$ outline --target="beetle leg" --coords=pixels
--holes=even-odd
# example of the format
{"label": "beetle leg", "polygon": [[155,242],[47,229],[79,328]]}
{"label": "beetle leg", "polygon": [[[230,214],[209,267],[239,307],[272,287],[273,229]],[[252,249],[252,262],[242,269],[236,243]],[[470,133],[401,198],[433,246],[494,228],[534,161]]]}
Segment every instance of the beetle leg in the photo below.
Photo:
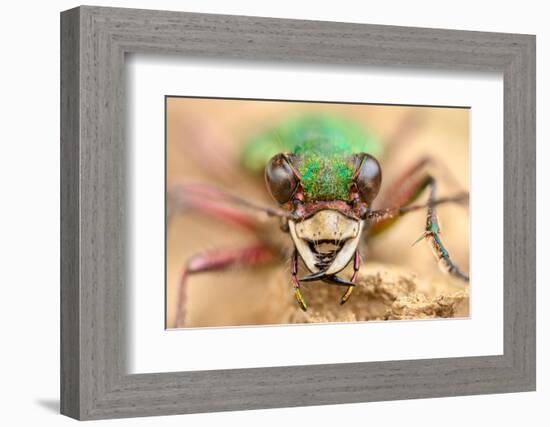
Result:
{"label": "beetle leg", "polygon": [[450,187],[458,189],[459,192],[465,192],[457,180],[445,164],[427,154],[410,167],[391,184],[381,195],[375,202],[377,206],[389,206],[394,207],[403,206],[412,203],[422,194],[423,188],[418,179],[426,179],[430,170],[436,170]]}
{"label": "beetle leg", "polygon": [[300,281],[297,276],[298,272],[298,254],[296,249],[295,249],[291,258],[291,274],[292,282],[294,289],[295,297],[300,307],[303,311],[307,311],[307,305],[303,296],[300,289]]}
{"label": "beetle leg", "polygon": [[[381,198],[377,199],[378,204],[387,208],[371,211],[370,215],[371,223],[368,230],[368,236],[371,237],[375,236],[387,229],[397,221],[399,217],[411,211],[419,209],[427,206],[423,205],[411,206],[424,192],[427,187],[430,186],[433,179],[432,175],[428,173],[427,167],[434,164],[442,173],[446,180],[454,187],[459,187],[459,185],[450,172],[445,167],[430,156],[424,156],[409,168],[385,190]],[[468,199],[468,193],[465,191],[459,191],[455,196],[437,200],[430,201],[433,205],[450,202],[462,203]]]}
{"label": "beetle leg", "polygon": [[189,209],[201,212],[212,217],[243,228],[254,231],[257,229],[259,224],[256,218],[249,214],[232,206],[223,205],[207,199],[183,194],[168,193],[167,208],[167,224],[169,224],[176,213],[185,209]]}
{"label": "beetle leg", "polygon": [[469,277],[458,268],[451,259],[439,236],[440,230],[436,212],[436,205],[448,202],[460,203],[468,199],[467,193],[463,193],[453,197],[437,199],[436,197],[437,187],[435,179],[430,175],[426,175],[420,182],[419,180],[414,194],[423,192],[426,188],[430,187],[429,199],[427,204],[413,205],[406,205],[401,207],[376,210],[369,213],[367,217],[369,221],[369,231],[374,230],[375,234],[386,228],[393,223],[400,217],[410,212],[427,207],[427,214],[425,231],[419,240],[426,239],[430,244],[434,254],[442,269],[454,276],[464,280],[468,281]]}
{"label": "beetle leg", "polygon": [[223,249],[193,256],[187,263],[186,267],[183,271],[180,278],[176,316],[176,327],[183,327],[186,313],[188,279],[190,275],[200,273],[225,270],[225,269],[238,266],[253,266],[268,262],[273,259],[274,254],[271,249],[261,245],[237,249]]}
{"label": "beetle leg", "polygon": [[[359,253],[356,249],[355,253],[353,267],[354,272],[350,280],[351,283],[355,284],[355,282],[360,266],[360,258]],[[344,294],[342,296],[340,300],[340,304],[342,305],[347,302],[355,286],[348,286],[348,288]]]}
{"label": "beetle leg", "polygon": [[176,213],[187,208],[193,208],[200,209],[218,217],[225,219],[231,218],[240,225],[250,228],[261,222],[260,218],[254,216],[252,212],[262,212],[268,217],[291,218],[291,214],[280,209],[262,205],[237,196],[216,187],[205,184],[189,183],[183,183],[172,186],[168,194],[168,204],[167,211],[168,221]]}
{"label": "beetle leg", "polygon": [[436,199],[436,194],[437,188],[435,180],[432,179],[430,186],[430,193],[427,212],[426,227],[423,237],[431,244],[434,255],[438,261],[441,269],[456,277],[463,279],[461,280],[469,281],[469,276],[461,271],[451,259],[448,252],[445,248],[439,236],[440,232],[440,229],[435,206],[433,203]]}

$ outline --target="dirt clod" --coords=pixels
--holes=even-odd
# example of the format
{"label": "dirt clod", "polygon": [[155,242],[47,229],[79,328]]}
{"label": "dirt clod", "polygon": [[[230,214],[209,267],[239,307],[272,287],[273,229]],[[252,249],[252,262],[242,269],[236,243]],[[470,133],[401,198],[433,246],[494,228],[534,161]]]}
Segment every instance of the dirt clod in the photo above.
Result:
{"label": "dirt clod", "polygon": [[309,308],[305,313],[292,300],[289,304],[281,323],[301,323],[344,322],[378,320],[394,320],[463,317],[468,317],[469,297],[468,284],[456,284],[461,290],[445,290],[440,284],[424,283],[415,275],[404,269],[390,265],[375,264],[370,266],[360,273],[356,286],[350,299],[342,306],[339,299],[347,288],[314,283],[303,285],[302,290]]}

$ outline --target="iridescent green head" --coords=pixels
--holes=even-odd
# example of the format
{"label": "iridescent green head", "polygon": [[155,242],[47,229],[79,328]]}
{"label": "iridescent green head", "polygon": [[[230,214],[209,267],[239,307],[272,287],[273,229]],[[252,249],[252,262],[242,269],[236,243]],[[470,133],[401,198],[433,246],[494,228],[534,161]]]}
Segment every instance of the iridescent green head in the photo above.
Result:
{"label": "iridescent green head", "polygon": [[246,146],[242,158],[242,162],[246,169],[260,172],[274,155],[284,153],[299,176],[303,191],[304,201],[347,200],[354,173],[357,167],[357,154],[368,153],[373,156],[381,155],[382,147],[377,139],[357,122],[339,116],[319,113],[292,117],[277,127],[265,130],[254,136]]}
{"label": "iridescent green head", "polygon": [[348,147],[336,141],[320,137],[316,139],[311,139],[298,146],[294,153],[288,153],[288,157],[299,174],[303,188],[304,201],[347,200],[356,165],[355,156],[349,154]]}
{"label": "iridescent green head", "polygon": [[[378,140],[357,122],[334,115],[322,114],[309,114],[293,117],[276,127],[258,134],[246,145],[242,159],[244,166],[250,170],[263,171],[266,165],[273,164],[273,159],[279,154],[284,156],[284,160],[296,181],[292,180],[288,185],[295,184],[300,187],[297,196],[304,202],[335,201],[349,201],[357,171],[367,152],[372,157],[379,155],[382,147]],[[278,197],[270,187],[271,194],[280,204],[284,198]],[[273,183],[273,179],[267,183],[269,188]]]}

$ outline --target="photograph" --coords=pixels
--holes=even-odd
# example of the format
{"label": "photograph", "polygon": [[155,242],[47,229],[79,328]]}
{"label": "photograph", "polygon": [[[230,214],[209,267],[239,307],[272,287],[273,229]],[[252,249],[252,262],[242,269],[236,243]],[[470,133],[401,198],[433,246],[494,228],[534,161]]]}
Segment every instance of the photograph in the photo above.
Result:
{"label": "photograph", "polygon": [[214,327],[457,318],[470,317],[469,249],[469,155],[470,109],[465,106],[419,106],[288,100],[202,98],[170,95],[165,97],[166,188],[165,206],[166,218],[166,328]]}

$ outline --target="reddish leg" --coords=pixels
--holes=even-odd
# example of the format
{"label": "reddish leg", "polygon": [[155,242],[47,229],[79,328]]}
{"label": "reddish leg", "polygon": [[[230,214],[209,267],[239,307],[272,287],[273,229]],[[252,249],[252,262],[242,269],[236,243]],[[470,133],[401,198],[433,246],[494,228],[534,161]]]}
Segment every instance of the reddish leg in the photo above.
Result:
{"label": "reddish leg", "polygon": [[[377,203],[386,207],[397,207],[409,204],[415,201],[422,194],[422,184],[419,180],[419,172],[426,167],[428,162],[427,158],[423,158],[408,169],[393,182],[390,185],[386,191],[377,199]],[[425,179],[425,175],[421,177]]]}
{"label": "reddish leg", "polygon": [[251,215],[231,206],[225,206],[205,198],[195,196],[191,194],[185,194],[185,190],[178,188],[177,190],[173,190],[169,195],[170,198],[168,203],[167,218],[167,222],[170,223],[175,214],[183,211],[187,209],[199,211],[214,218],[246,229],[253,230],[258,226],[258,220]]}
{"label": "reddish leg", "polygon": [[423,192],[418,190],[418,186],[417,182],[419,178],[428,176],[428,169],[433,170],[435,169],[445,182],[459,191],[464,192],[459,183],[448,168],[441,162],[429,156],[424,156],[407,170],[394,182],[390,186],[377,201],[380,206],[391,207],[398,207],[412,202]]}
{"label": "reddish leg", "polygon": [[307,311],[307,305],[303,296],[300,289],[300,282],[297,276],[298,272],[298,254],[296,249],[295,249],[291,258],[291,276],[293,287],[294,287],[295,297],[300,307],[303,311]]}
{"label": "reddish leg", "polygon": [[[353,269],[354,271],[352,276],[350,280],[351,283],[355,284],[356,279],[360,268],[360,256],[358,251],[356,249],[354,257]],[[341,296],[340,304],[343,304],[347,302],[355,286],[348,286],[348,288],[345,293]]]}
{"label": "reddish leg", "polygon": [[210,185],[202,184],[185,183],[183,184],[174,185],[168,194],[168,221],[178,212],[188,209],[195,209],[222,220],[233,223],[248,229],[256,229],[261,222],[261,218],[258,217],[257,213],[262,213],[269,217],[288,218],[290,214],[279,209],[254,203],[242,198]]}
{"label": "reddish leg", "polygon": [[238,249],[233,249],[219,250],[193,256],[187,263],[186,267],[181,275],[178,296],[176,320],[176,327],[183,327],[185,319],[187,298],[187,284],[189,276],[193,274],[216,271],[221,271],[231,267],[246,266],[244,267],[259,265],[271,261],[274,255],[271,249],[258,245],[250,247]]}
{"label": "reddish leg", "polygon": [[[423,157],[416,163],[402,174],[396,181],[392,183],[379,200],[377,204],[385,208],[371,212],[371,222],[368,233],[369,237],[377,235],[385,230],[395,223],[402,215],[409,212],[427,206],[411,206],[424,192],[428,187],[435,184],[435,179],[427,172],[426,167],[430,165],[437,165],[439,170],[443,171],[446,178],[453,186],[458,187],[458,184],[447,169],[430,157]],[[468,199],[468,195],[466,191],[461,191],[452,197],[430,200],[430,204],[434,206],[438,204],[450,202],[462,203]]]}
{"label": "reddish leg", "polygon": [[[452,275],[462,279],[468,281],[469,277],[458,268],[451,259],[449,254],[440,238],[440,229],[436,211],[436,205],[446,202],[452,202],[459,203],[467,200],[467,194],[463,193],[454,197],[438,199],[436,197],[437,191],[437,187],[435,179],[429,175],[425,175],[420,180],[416,181],[417,185],[411,187],[412,191],[408,194],[414,194],[411,198],[406,200],[405,204],[401,207],[371,211],[368,216],[369,224],[369,235],[377,234],[395,222],[400,217],[410,212],[423,208],[427,208],[427,214],[425,231],[418,241],[425,239],[430,243],[434,254],[441,268]],[[407,200],[414,200],[427,188],[430,188],[429,199],[427,205],[408,205]]]}

